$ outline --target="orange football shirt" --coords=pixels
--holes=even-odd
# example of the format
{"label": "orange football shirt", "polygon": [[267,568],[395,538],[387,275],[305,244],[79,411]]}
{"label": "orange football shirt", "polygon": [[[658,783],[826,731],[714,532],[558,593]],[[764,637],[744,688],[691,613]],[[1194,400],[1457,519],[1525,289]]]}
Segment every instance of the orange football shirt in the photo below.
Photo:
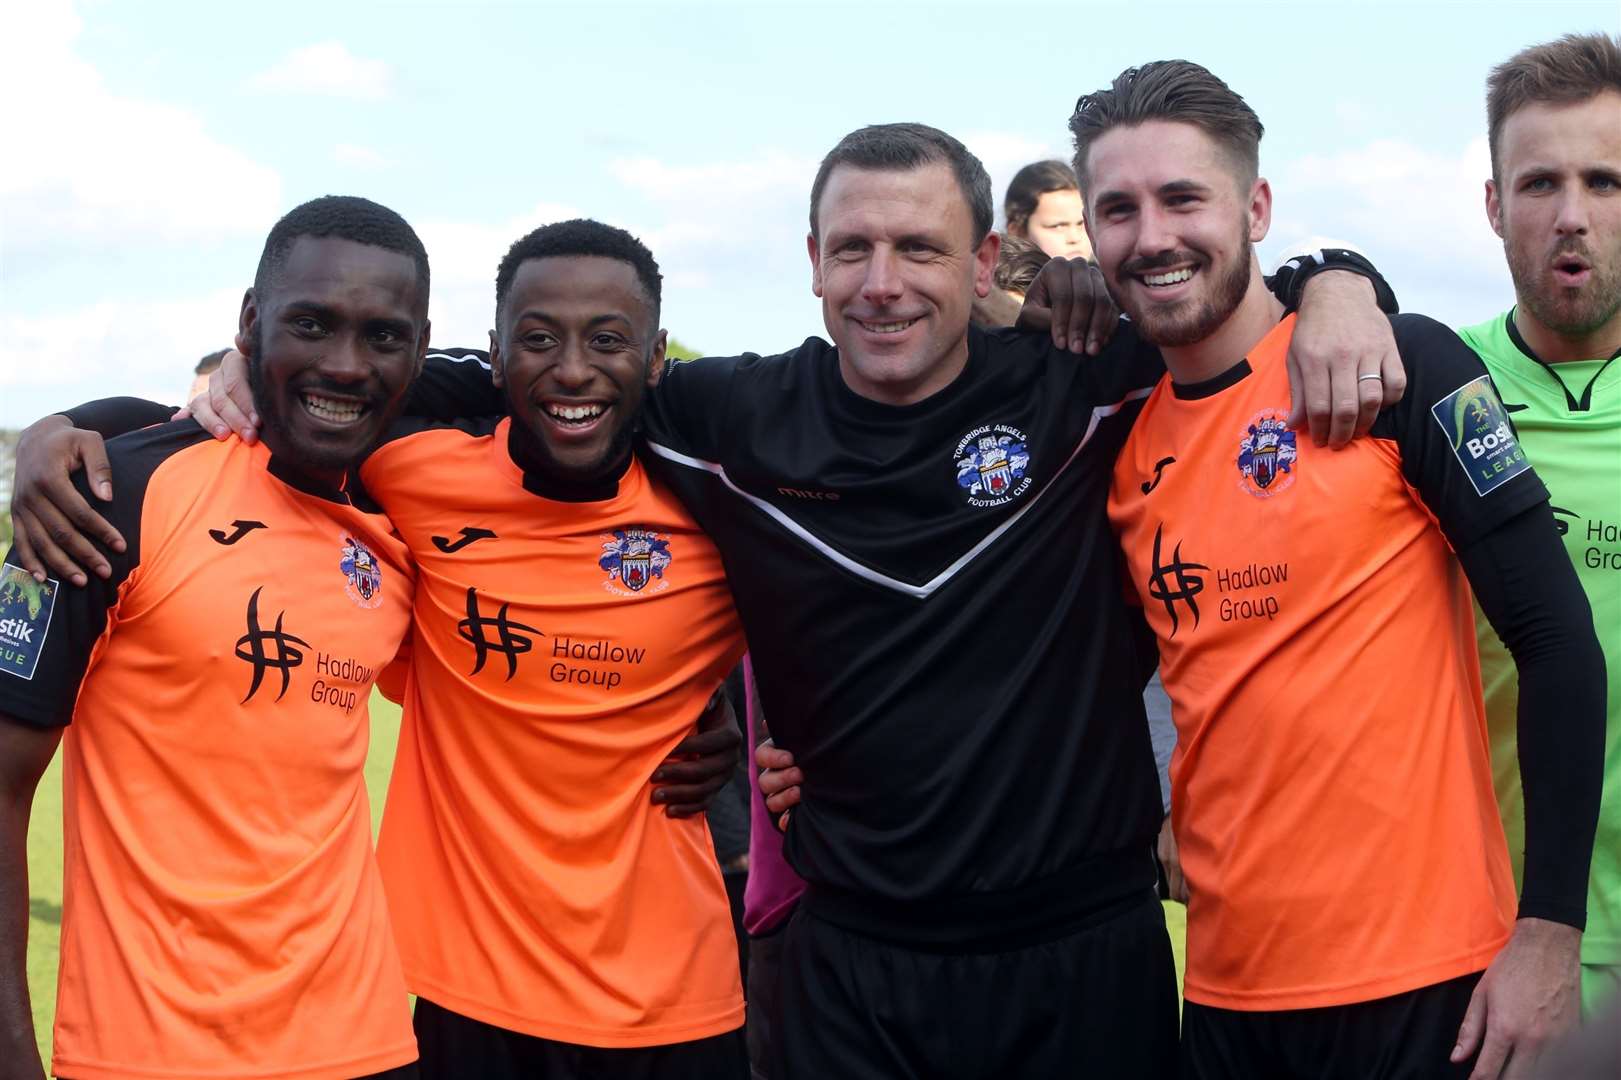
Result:
{"label": "orange football shirt", "polygon": [[1241,1010],[1300,1009],[1377,999],[1484,969],[1508,937],[1517,900],[1493,793],[1469,594],[1447,538],[1466,539],[1547,497],[1521,456],[1485,460],[1498,438],[1453,437],[1455,423],[1486,424],[1496,399],[1465,346],[1429,320],[1396,323],[1412,383],[1400,412],[1385,411],[1371,436],[1336,453],[1285,430],[1290,395],[1284,359],[1295,320],[1289,316],[1226,376],[1192,388],[1159,382],[1118,459],[1109,507],[1138,597],[1156,636],[1179,739],[1172,764],[1172,821],[1190,891],[1185,992],[1190,1002]]}
{"label": "orange football shirt", "polygon": [[630,1048],[688,1041],[737,1029],[744,1022],[735,943],[724,887],[704,818],[672,819],[650,801],[649,776],[693,726],[711,694],[744,650],[720,556],[672,494],[651,480],[638,461],[597,501],[560,501],[510,460],[509,419],[448,426],[402,425],[361,469],[366,488],[385,506],[418,563],[419,578],[399,749],[379,839],[379,855],[409,987],[444,1008],[502,1028],[569,1043]]}
{"label": "orange football shirt", "polygon": [[371,843],[370,812],[363,774],[369,735],[367,703],[375,676],[393,657],[409,624],[413,579],[407,552],[381,515],[356,508],[343,493],[296,486],[263,446],[217,441],[186,420],[110,441],[116,499],[111,516],[132,546],[114,559],[115,577],[79,590],[52,583],[51,610],[38,612],[38,663],[26,680],[0,674],[0,712],[39,727],[69,723],[64,742],[64,895],[53,1071],[75,1078],[271,1077],[343,1080],[415,1061],[408,1000]]}

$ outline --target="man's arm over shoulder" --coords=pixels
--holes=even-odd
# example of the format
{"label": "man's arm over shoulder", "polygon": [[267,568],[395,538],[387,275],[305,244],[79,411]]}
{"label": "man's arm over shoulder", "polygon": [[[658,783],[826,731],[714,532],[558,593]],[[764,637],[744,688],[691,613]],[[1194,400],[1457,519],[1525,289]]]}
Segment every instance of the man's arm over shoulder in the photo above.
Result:
{"label": "man's arm over shoulder", "polygon": [[488,353],[482,349],[458,348],[430,349],[426,355],[422,371],[412,386],[404,410],[405,416],[447,421],[468,418],[503,414],[507,411],[504,396],[492,380]]}
{"label": "man's arm over shoulder", "polygon": [[731,357],[702,357],[694,360],[666,362],[660,381],[648,393],[642,421],[643,434],[654,447],[711,462],[719,459],[733,427],[729,419],[734,403],[734,390],[741,378],[764,394],[773,392],[773,381],[758,379],[757,365],[771,362],[754,353]]}
{"label": "man's arm over shoulder", "polygon": [[[130,576],[141,561],[142,518],[151,474],[177,443],[206,440],[209,436],[187,421],[172,426],[189,426],[190,432],[157,430],[111,441],[108,446],[115,496],[104,506],[109,522],[127,538],[123,551],[102,551],[111,571],[107,578],[93,577],[82,587],[48,576],[40,583],[17,563],[15,550],[9,553],[0,569],[0,696],[5,711],[21,723],[55,727],[68,724],[94,646],[107,627],[109,614],[122,602]],[[71,478],[80,496],[88,496],[88,478],[80,471]]]}
{"label": "man's arm over shoulder", "polygon": [[1376,420],[1373,435],[1396,440],[1404,473],[1454,548],[1485,615],[1515,659],[1519,680],[1518,738],[1526,811],[1525,873],[1520,915],[1583,927],[1588,870],[1601,791],[1605,733],[1605,667],[1587,599],[1558,535],[1545,487],[1534,473],[1487,372],[1476,354],[1447,327],[1419,315],[1392,319],[1410,378],[1408,395]]}

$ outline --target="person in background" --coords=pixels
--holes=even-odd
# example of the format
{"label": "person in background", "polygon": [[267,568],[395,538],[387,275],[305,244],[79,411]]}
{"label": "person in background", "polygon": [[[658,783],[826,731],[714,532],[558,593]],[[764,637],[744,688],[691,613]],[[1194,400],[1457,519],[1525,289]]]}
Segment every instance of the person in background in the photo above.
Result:
{"label": "person in background", "polygon": [[1024,297],[1042,267],[1052,257],[1031,241],[1005,235],[998,259],[998,263],[992,277],[995,286],[1012,296],[1022,305]]}
{"label": "person in background", "polygon": [[201,358],[197,363],[194,370],[194,378],[184,400],[190,401],[201,393],[206,392],[209,374],[218,369],[223,359],[229,350],[221,349],[210,353]]}
{"label": "person in background", "polygon": [[1021,168],[1009,185],[1004,200],[1005,233],[1008,237],[1029,241],[1051,256],[1091,258],[1092,250],[1083,219],[1084,204],[1074,172],[1069,166],[1057,159],[1032,163]]}
{"label": "person in background", "polygon": [[[1603,799],[1587,892],[1588,924],[1581,943],[1582,1009],[1590,1018],[1606,999],[1621,999],[1621,621],[1621,365],[1614,362],[1621,353],[1621,41],[1609,34],[1571,36],[1524,50],[1491,71],[1487,103],[1492,176],[1484,185],[1489,224],[1501,237],[1516,295],[1515,307],[1459,334],[1478,353],[1501,394],[1528,457],[1551,493],[1564,545],[1590,603],[1609,667]],[[1512,658],[1485,618],[1477,613],[1477,632],[1497,795],[1517,879],[1523,874],[1526,821],[1516,730],[1520,683]]]}

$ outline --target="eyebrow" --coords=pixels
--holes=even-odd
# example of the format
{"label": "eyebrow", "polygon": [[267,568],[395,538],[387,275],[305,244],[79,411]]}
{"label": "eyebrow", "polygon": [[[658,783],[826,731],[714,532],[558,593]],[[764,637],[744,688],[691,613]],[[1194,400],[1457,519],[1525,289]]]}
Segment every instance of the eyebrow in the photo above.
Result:
{"label": "eyebrow", "polygon": [[[1180,179],[1167,182],[1155,189],[1155,194],[1162,196],[1189,193],[1202,193],[1210,190],[1209,186],[1190,179]],[[1100,205],[1113,200],[1131,199],[1133,194],[1120,190],[1107,190],[1096,196],[1096,203]]]}

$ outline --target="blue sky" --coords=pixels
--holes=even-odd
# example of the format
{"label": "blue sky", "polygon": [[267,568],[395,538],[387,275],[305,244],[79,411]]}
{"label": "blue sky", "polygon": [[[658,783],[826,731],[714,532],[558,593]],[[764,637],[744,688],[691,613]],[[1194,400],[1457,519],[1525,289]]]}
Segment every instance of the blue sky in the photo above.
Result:
{"label": "blue sky", "polygon": [[1485,318],[1512,301],[1500,247],[1485,224],[1480,186],[1487,173],[1482,82],[1490,66],[1525,45],[1575,30],[1621,31],[1621,4],[1606,2],[1070,4],[1060,6],[951,3],[552,4],[287,2],[253,5],[120,0],[8,3],[0,14],[0,146],[0,428],[88,398],[123,392],[176,401],[198,355],[227,344],[266,229],[286,208],[323,193],[364,194],[400,210],[421,232],[432,260],[434,341],[479,345],[490,321],[495,263],[513,239],[542,222],[582,213],[628,227],[649,243],[666,272],[665,326],[705,352],[780,351],[821,330],[804,248],[808,187],[819,157],[846,131],[873,121],[924,120],[957,134],[987,162],[999,194],[1019,164],[1065,153],[1067,118],[1076,98],[1143,60],[1185,56],[1211,67],[1254,105],[1267,127],[1261,166],[1275,187],[1275,224],[1262,261],[1305,239],[1353,242],[1380,263],[1408,307],[1457,323]]}

